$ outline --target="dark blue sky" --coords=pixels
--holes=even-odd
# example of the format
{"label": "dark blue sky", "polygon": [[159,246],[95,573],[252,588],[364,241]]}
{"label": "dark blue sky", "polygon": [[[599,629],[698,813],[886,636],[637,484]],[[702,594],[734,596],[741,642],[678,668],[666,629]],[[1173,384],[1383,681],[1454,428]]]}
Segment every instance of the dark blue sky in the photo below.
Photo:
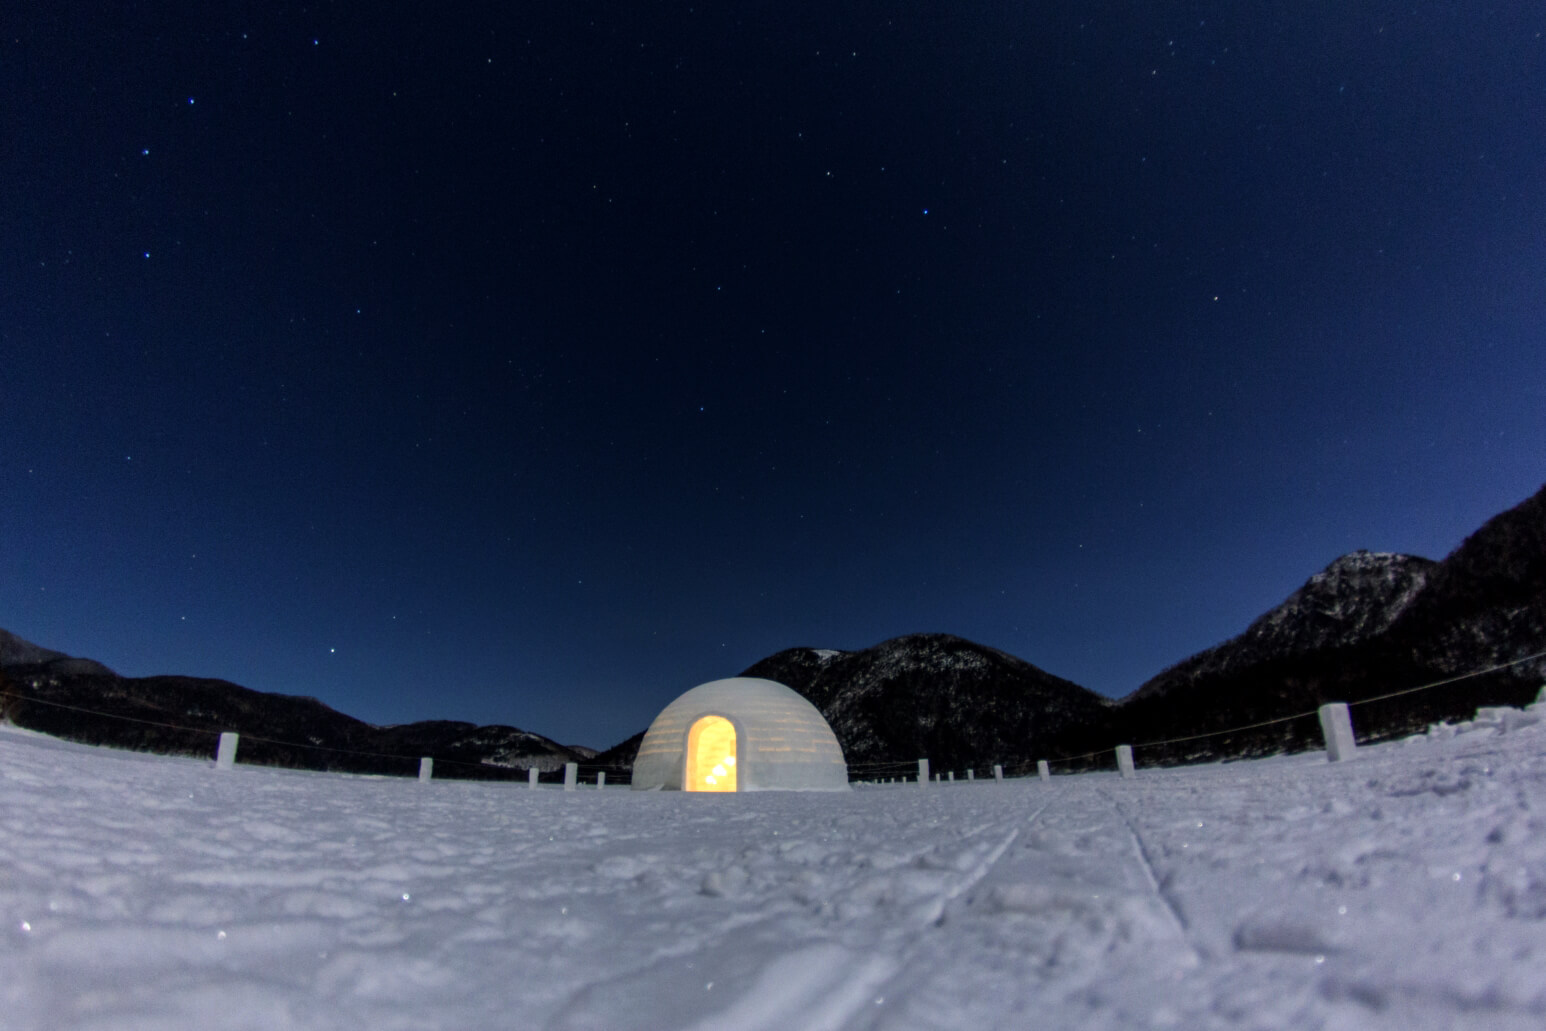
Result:
{"label": "dark blue sky", "polygon": [[510,723],[570,742],[606,746],[640,729],[674,695],[793,644],[856,649],[909,631],[953,631],[1112,696],[1239,630],[1339,554],[1360,547],[1442,556],[1485,519],[1539,489],[1546,472],[1546,16],[1531,4],[1141,2],[1040,5],[567,2],[547,4],[140,4],[132,7],[23,3],[7,15],[0,62],[0,627],[136,675],[176,671],[311,696],[376,724],[435,718]]}

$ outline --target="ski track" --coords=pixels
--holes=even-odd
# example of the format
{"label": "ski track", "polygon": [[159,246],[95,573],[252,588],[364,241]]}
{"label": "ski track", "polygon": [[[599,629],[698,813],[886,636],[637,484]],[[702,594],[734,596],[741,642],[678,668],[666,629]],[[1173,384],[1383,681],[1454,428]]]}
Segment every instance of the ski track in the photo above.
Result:
{"label": "ski track", "polygon": [[[1127,829],[1134,855],[1142,871],[1144,880],[1154,895],[1164,906],[1179,937],[1183,939],[1188,938],[1187,922],[1173,898],[1156,876],[1148,848],[1132,817],[1120,803],[1110,797],[1109,793],[1102,791],[1102,795],[1121,817]],[[1197,962],[1202,957],[1188,939],[1187,946],[1193,952],[1192,961]]]}
{"label": "ski track", "polygon": [[1316,754],[1193,768],[1010,781],[861,787],[848,794],[683,795],[400,780],[243,768],[220,774],[209,763],[94,749],[0,728],[0,1027],[8,1031],[102,1028],[467,1028],[854,1031],[1002,1028],[1537,1029],[1546,1019],[1546,834],[1538,800],[1546,794],[1546,709],[1542,707],[1363,751],[1355,762],[1332,765]]}

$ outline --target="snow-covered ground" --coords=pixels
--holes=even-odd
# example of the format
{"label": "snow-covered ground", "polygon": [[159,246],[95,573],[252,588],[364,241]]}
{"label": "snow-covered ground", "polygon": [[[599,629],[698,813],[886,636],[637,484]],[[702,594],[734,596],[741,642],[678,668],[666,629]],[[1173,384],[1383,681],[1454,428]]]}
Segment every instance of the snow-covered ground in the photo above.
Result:
{"label": "snow-covered ground", "polygon": [[1365,749],[1354,762],[1330,765],[1319,755],[1116,776],[860,788],[848,794],[683,795],[381,779],[246,768],[88,748],[9,729],[0,732],[0,1028],[135,1028],[754,1029],[1249,1028],[1540,1028],[1546,1025],[1546,705],[1463,731]]}

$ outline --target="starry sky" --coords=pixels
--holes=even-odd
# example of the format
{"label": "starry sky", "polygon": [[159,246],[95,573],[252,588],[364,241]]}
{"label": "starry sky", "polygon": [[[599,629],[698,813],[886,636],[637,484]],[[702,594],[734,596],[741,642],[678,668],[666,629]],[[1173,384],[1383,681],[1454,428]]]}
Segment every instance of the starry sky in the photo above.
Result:
{"label": "starry sky", "polygon": [[1234,634],[1338,555],[1360,547],[1442,557],[1488,517],[1532,494],[1546,478],[1546,16],[1536,4],[1119,2],[1045,4],[678,2],[20,4],[6,11],[0,58],[0,627],[131,675],[180,672],[311,697],[376,724],[438,718],[509,724],[601,748],[638,731],[676,694],[792,645],[857,649],[912,631],[951,631],[1109,695],[1122,696],[1168,665]]}

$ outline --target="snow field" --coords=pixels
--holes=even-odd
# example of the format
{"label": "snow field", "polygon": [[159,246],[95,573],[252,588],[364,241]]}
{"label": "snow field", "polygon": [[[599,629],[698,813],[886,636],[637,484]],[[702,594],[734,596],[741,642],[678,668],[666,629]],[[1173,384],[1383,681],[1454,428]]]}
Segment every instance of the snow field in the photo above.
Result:
{"label": "snow field", "polygon": [[0,1028],[327,1028],[761,1029],[1206,1028],[1540,1028],[1546,1018],[1546,710],[1541,704],[1403,742],[1360,749],[1356,761],[1329,765],[1321,754],[1183,769],[1016,780],[863,787],[850,793],[702,795],[388,779],[270,770],[87,748],[12,729],[0,731]]}

